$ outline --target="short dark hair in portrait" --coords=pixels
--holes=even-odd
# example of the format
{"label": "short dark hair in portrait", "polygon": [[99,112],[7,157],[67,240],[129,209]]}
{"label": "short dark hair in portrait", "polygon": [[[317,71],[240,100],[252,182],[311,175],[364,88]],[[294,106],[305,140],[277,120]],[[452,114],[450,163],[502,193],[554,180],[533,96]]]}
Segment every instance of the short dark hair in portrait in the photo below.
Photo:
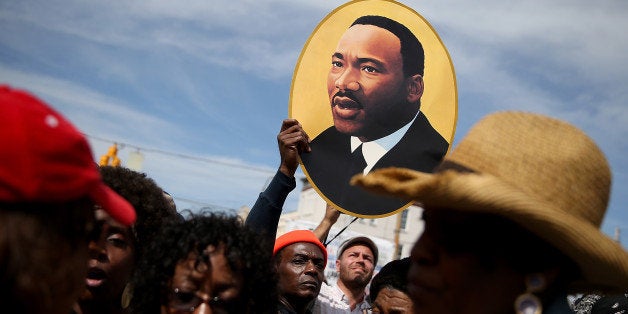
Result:
{"label": "short dark hair in portrait", "polygon": [[424,59],[425,59],[423,47],[419,40],[417,38],[407,27],[400,23],[389,18],[378,16],[369,15],[360,17],[353,22],[351,26],[358,24],[363,25],[373,25],[385,29],[389,31],[399,38],[401,45],[401,54],[403,62],[403,68],[404,76],[410,76],[415,74],[424,75]]}

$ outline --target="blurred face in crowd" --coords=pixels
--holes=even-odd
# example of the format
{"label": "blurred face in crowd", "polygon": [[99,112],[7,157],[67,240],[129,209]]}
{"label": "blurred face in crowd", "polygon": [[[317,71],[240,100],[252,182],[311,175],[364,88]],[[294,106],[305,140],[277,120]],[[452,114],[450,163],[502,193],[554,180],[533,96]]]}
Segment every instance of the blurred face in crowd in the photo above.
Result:
{"label": "blurred face in crowd", "polygon": [[[418,102],[422,94],[423,82],[420,75],[406,78],[403,72],[403,64],[400,39],[388,30],[372,25],[362,25],[358,24],[351,27],[345,32],[332,56],[332,60],[327,82],[328,92],[335,127],[339,132],[358,137],[363,141],[369,141],[377,139],[392,133],[411,120],[419,109]],[[420,93],[410,93],[410,86],[420,86]]]}
{"label": "blurred face in crowd", "polygon": [[407,314],[414,313],[414,309],[410,298],[407,294],[400,290],[390,287],[383,287],[379,292],[372,303],[372,313],[381,314]]}
{"label": "blurred face in crowd", "polygon": [[85,198],[67,203],[43,204],[0,204],[0,258],[0,311],[7,311],[13,313],[36,313],[67,314],[83,290],[86,271],[88,239],[94,227],[93,203]]}
{"label": "blurred face in crowd", "polygon": [[345,285],[351,288],[354,287],[365,287],[372,278],[374,269],[374,255],[369,247],[361,244],[358,244],[345,249],[340,257],[336,262],[336,267],[339,273],[339,280]]}
{"label": "blurred face in crowd", "polygon": [[498,254],[492,253],[500,249],[495,243],[508,241],[508,237],[501,238],[490,225],[484,225],[483,221],[472,214],[448,210],[435,210],[427,208],[424,212],[425,230],[412,249],[411,256],[412,263],[408,276],[408,286],[409,294],[414,304],[415,313],[429,314],[436,313],[512,313],[515,297],[525,291],[524,275],[516,271]]}
{"label": "blurred face in crowd", "polygon": [[224,246],[217,246],[209,245],[204,252],[209,256],[207,262],[202,256],[200,260],[196,253],[192,253],[185,259],[177,263],[172,281],[169,287],[170,293],[167,305],[162,306],[162,312],[171,314],[176,313],[247,313],[246,302],[241,300],[241,294],[243,283],[242,275],[231,268],[225,255]]}
{"label": "blurred face in crowd", "polygon": [[85,281],[87,289],[82,296],[81,301],[88,300],[120,303],[119,299],[132,273],[135,263],[135,250],[132,229],[119,223],[112,218],[103,210],[96,208],[97,227],[100,232],[96,236],[96,238],[89,243],[89,249],[88,272]]}
{"label": "blurred face in crowd", "polygon": [[277,266],[278,281],[278,285],[281,297],[288,299],[312,300],[316,298],[320,290],[324,275],[325,262],[323,253],[317,245],[305,242],[299,242],[287,246],[280,251],[280,259]]}

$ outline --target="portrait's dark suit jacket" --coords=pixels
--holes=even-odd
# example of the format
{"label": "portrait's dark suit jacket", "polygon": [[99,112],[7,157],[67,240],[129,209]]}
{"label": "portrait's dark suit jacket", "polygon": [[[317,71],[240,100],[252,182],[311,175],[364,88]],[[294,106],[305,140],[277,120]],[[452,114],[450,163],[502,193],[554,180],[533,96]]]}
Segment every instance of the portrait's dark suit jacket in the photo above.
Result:
{"label": "portrait's dark suit jacket", "polygon": [[[351,177],[356,174],[349,171],[351,164],[350,136],[339,132],[332,126],[313,139],[310,145],[312,149],[310,153],[304,153],[300,156],[306,171],[316,188],[337,206],[353,213],[370,216],[387,214],[400,208],[409,202],[386,196],[377,195],[349,184]],[[431,172],[443,158],[447,151],[449,144],[431,125],[423,113],[419,112],[417,117],[406,133],[395,146],[386,153],[375,165],[372,170],[389,167],[402,167],[424,172]]]}

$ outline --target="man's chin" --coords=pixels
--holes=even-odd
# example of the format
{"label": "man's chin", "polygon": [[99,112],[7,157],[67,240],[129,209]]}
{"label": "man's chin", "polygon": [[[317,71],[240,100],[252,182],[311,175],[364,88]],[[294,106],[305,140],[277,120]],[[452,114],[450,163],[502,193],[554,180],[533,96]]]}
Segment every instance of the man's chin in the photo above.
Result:
{"label": "man's chin", "polygon": [[354,136],[359,137],[362,133],[363,127],[361,123],[357,123],[354,121],[349,121],[336,119],[335,121],[334,119],[334,126],[338,132],[342,133],[349,136]]}
{"label": "man's chin", "polygon": [[299,291],[298,296],[300,299],[307,300],[312,300],[316,299],[318,295],[318,291],[308,289],[304,289]]}
{"label": "man's chin", "polygon": [[354,274],[350,281],[353,286],[358,287],[362,287],[367,285],[370,281],[371,277],[364,273],[356,273],[358,274]]}

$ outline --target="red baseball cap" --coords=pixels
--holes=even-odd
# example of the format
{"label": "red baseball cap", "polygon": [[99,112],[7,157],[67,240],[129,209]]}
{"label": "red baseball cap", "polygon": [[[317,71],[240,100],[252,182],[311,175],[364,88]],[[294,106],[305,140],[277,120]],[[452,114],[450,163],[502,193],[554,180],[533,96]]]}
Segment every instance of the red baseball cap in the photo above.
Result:
{"label": "red baseball cap", "polygon": [[273,256],[280,250],[285,247],[292,244],[302,242],[312,243],[318,246],[321,250],[324,256],[325,263],[327,263],[327,251],[325,247],[311,230],[295,230],[286,233],[276,239],[273,251]]}
{"label": "red baseball cap", "polygon": [[136,213],[131,204],[103,183],[86,138],[67,120],[60,114],[37,98],[24,91],[13,89],[5,85],[0,85],[0,169],[0,201],[12,203],[19,202],[64,202],[87,196],[109,213],[111,217],[125,225],[130,225],[136,220]]}

